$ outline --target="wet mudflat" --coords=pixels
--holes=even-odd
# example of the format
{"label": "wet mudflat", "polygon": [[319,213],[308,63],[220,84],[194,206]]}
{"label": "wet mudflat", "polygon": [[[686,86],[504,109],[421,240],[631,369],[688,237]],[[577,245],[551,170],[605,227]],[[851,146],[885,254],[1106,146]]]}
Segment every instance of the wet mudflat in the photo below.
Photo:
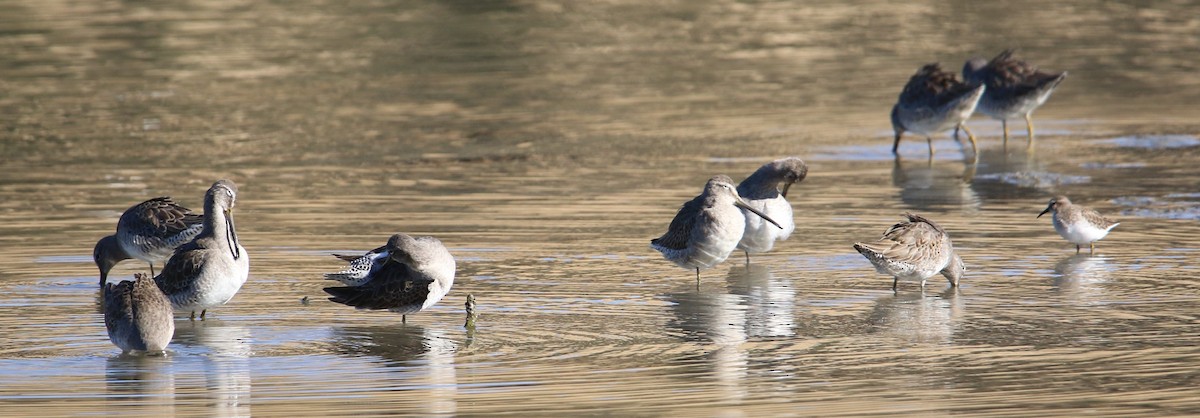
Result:
{"label": "wet mudflat", "polygon": [[[1050,14],[961,3],[900,5],[701,2],[583,4],[539,2],[203,3],[51,3],[0,5],[0,121],[0,404],[8,415],[469,415],[503,413],[738,416],[793,415],[1184,415],[1200,413],[1196,272],[1200,212],[1197,63],[1187,52],[1196,33],[1190,5],[1127,6],[1068,1]],[[250,279],[235,298],[200,323],[181,318],[167,357],[122,357],[105,335],[90,249],[128,205],[165,193],[198,210],[205,190],[218,177],[238,181],[237,228],[251,259]],[[1072,74],[1034,118],[1039,136],[1029,149],[1022,128],[1004,145],[998,122],[977,115],[970,123],[982,146],[978,164],[947,134],[934,139],[938,154],[930,161],[924,140],[909,136],[894,159],[887,113],[908,76],[923,63],[938,60],[948,67],[1016,45],[1029,61]],[[765,162],[788,154],[808,160],[809,177],[790,191],[798,229],[791,239],[745,265],[740,253],[702,275],[701,283],[647,247],[713,173],[741,179]],[[323,300],[321,273],[342,267],[329,253],[368,251],[396,232],[438,236],[458,259],[456,286],[442,303],[401,323],[395,313],[358,311]],[[925,290],[877,274],[849,244],[879,235],[906,210],[935,218],[949,231],[969,268],[959,291],[934,276]],[[1057,193],[1123,222],[1092,254],[1078,254],[1038,214]],[[462,327],[466,294],[476,295],[482,316],[472,333]],[[112,272],[119,281],[147,268],[131,259]]]}

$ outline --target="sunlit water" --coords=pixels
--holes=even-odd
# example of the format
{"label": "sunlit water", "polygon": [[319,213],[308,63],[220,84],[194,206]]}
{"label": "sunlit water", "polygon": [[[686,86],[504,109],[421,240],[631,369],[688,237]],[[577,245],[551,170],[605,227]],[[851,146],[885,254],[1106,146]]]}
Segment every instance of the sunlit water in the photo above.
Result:
{"label": "sunlit water", "polygon": [[[0,2],[0,247],[0,415],[266,415],[539,413],[553,415],[994,415],[1187,415],[1200,413],[1197,254],[1200,215],[1196,6],[1180,3],[1145,9],[1108,3],[944,4],[729,2],[349,2]],[[108,341],[96,302],[98,276],[89,253],[127,206],[163,193],[199,210],[204,190],[217,178],[234,179],[241,189],[234,217],[252,261],[251,279],[233,300],[196,323],[181,317],[167,357],[127,357]],[[1071,75],[1034,119],[1040,135],[1030,149],[1020,122],[1005,146],[998,122],[978,116],[970,123],[982,146],[978,164],[948,134],[935,139],[936,159],[927,159],[924,139],[907,136],[894,160],[887,112],[909,74],[934,59],[956,69],[969,55],[990,55],[1012,45],[1033,62]],[[794,154],[810,162],[810,176],[790,192],[798,227],[792,239],[745,265],[740,252],[696,280],[649,248],[679,207],[716,172],[742,179],[765,161]],[[459,259],[456,286],[442,303],[401,323],[396,314],[358,311],[324,300],[321,275],[342,265],[328,254],[370,250],[396,232],[438,236]],[[924,291],[907,282],[896,293],[849,245],[879,235],[905,211],[920,211],[948,229],[970,270],[957,292],[936,276]],[[1090,254],[1078,254],[1038,214],[1053,194],[1064,194],[1123,222]],[[482,317],[473,333],[463,328],[465,295],[476,295]],[[113,271],[117,280],[147,269],[131,259]]]}

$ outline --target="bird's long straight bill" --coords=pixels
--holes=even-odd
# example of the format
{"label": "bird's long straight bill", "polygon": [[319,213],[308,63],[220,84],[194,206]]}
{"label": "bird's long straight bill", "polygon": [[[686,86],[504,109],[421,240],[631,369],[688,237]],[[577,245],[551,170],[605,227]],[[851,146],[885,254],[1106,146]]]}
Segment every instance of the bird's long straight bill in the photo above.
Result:
{"label": "bird's long straight bill", "polygon": [[789,189],[793,183],[788,182],[786,183],[785,183],[781,192],[781,196],[785,198],[787,197],[787,194]]}
{"label": "bird's long straight bill", "polygon": [[781,229],[783,229],[783,227],[775,221],[762,212],[752,207],[748,204],[739,198],[739,199],[735,201],[735,206],[745,209],[752,212],[757,215]]}
{"label": "bird's long straight bill", "polygon": [[228,209],[223,212],[226,219],[226,235],[227,243],[230,247],[231,254],[235,260],[240,258],[240,251],[238,247],[238,242],[231,210]]}

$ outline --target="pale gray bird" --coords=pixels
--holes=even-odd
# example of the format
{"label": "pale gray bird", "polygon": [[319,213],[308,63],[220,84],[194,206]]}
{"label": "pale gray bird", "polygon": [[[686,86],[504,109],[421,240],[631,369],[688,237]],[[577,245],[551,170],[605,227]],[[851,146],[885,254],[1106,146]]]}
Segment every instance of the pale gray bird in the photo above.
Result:
{"label": "pale gray bird", "polygon": [[237,186],[230,180],[219,180],[210,187],[205,196],[205,216],[202,231],[195,239],[179,247],[155,280],[177,311],[190,311],[194,320],[196,309],[201,311],[200,319],[204,319],[208,308],[222,305],[231,300],[248,278],[249,256],[239,242],[232,214],[238,191]]}
{"label": "pale gray bird", "polygon": [[763,253],[772,250],[776,240],[787,240],[795,228],[792,207],[786,198],[789,188],[794,184],[804,180],[808,170],[806,163],[798,157],[788,157],[773,161],[762,166],[738,185],[737,190],[740,197],[750,206],[777,221],[782,228],[770,227],[765,219],[748,210],[743,210],[746,225],[743,235],[737,247],[745,251],[747,264],[751,253]]}
{"label": "pale gray bird", "polygon": [[684,268],[695,269],[699,284],[699,270],[709,268],[725,260],[741,241],[745,228],[745,218],[739,208],[746,209],[781,229],[780,224],[746,202],[739,196],[729,177],[724,175],[716,175],[707,182],[703,193],[683,205],[670,224],[667,231],[661,237],[651,240],[651,247],[663,254],[666,259]]}
{"label": "pale gray bird", "polygon": [[1060,195],[1051,199],[1047,207],[1037,217],[1053,211],[1053,224],[1057,233],[1069,242],[1076,244],[1078,254],[1081,250],[1082,245],[1089,245],[1091,253],[1094,253],[1094,242],[1103,238],[1120,223],[1107,218],[1092,209],[1074,204],[1065,196]]}

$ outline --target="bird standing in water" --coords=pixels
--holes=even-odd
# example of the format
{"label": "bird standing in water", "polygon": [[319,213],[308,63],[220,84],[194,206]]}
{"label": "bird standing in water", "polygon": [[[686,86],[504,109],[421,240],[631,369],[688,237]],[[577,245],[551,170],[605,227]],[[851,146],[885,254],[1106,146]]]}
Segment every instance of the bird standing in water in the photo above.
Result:
{"label": "bird standing in water", "polygon": [[[347,286],[341,287],[327,287],[322,290],[331,295],[328,300],[361,309],[385,309],[402,314],[402,322],[406,321],[406,314],[415,313],[433,306],[447,294],[453,285],[456,269],[455,259],[443,244],[434,237],[414,237],[404,234],[396,234],[390,237],[387,244],[350,261],[350,267],[340,272],[327,274],[325,279],[338,281]],[[344,260],[350,257],[338,256]]]}
{"label": "bird standing in water", "polygon": [[234,224],[232,212],[236,202],[238,187],[230,180],[219,180],[208,189],[205,196],[205,214],[202,232],[193,240],[179,247],[168,261],[163,270],[155,279],[176,310],[191,312],[191,318],[195,319],[195,310],[201,310],[200,318],[204,319],[208,308],[225,304],[237,293],[248,278],[249,260],[247,252],[240,244]]}
{"label": "bird standing in water", "polygon": [[651,240],[651,247],[663,254],[666,259],[684,268],[695,269],[699,286],[699,270],[709,268],[725,260],[741,241],[745,228],[745,218],[739,208],[748,210],[779,228],[783,228],[780,224],[746,202],[739,196],[729,177],[724,175],[716,175],[707,182],[703,193],[683,205],[674,217],[667,230],[661,237]]}
{"label": "bird standing in water", "polygon": [[904,213],[906,220],[891,226],[878,240],[868,243],[860,242],[854,244],[854,248],[870,261],[879,273],[887,274],[893,276],[893,291],[897,288],[898,281],[902,279],[920,281],[922,290],[928,278],[939,273],[948,279],[952,287],[957,287],[966,269],[965,265],[956,252],[949,236],[940,226],[925,217],[910,213]]}
{"label": "bird standing in water", "polygon": [[931,159],[934,152],[931,135],[953,128],[962,128],[967,134],[977,159],[978,153],[975,137],[963,124],[972,114],[985,89],[983,85],[972,86],[959,81],[953,73],[942,70],[938,63],[931,63],[922,67],[907,82],[891,112],[891,120],[895,135],[892,153],[898,153],[898,145],[904,132],[912,132],[925,136],[928,142]]}
{"label": "bird standing in water", "polygon": [[1094,242],[1103,238],[1114,228],[1120,224],[1105,217],[1092,209],[1074,204],[1065,196],[1060,195],[1051,199],[1047,207],[1038,216],[1039,218],[1046,213],[1053,212],[1053,225],[1057,233],[1069,242],[1076,244],[1078,254],[1081,250],[1081,246],[1087,244],[1090,248],[1090,253],[1094,253]]}
{"label": "bird standing in water", "polygon": [[104,316],[106,328],[111,341],[125,352],[140,351],[151,354],[163,352],[173,336],[174,328],[173,310],[170,302],[160,290],[152,279],[141,273],[136,273],[133,281],[123,281],[118,284],[106,283],[102,289],[104,304]]}
{"label": "bird standing in water", "polygon": [[791,185],[805,180],[808,169],[806,163],[798,157],[789,157],[770,162],[762,166],[737,186],[738,195],[750,206],[777,221],[782,228],[776,228],[768,225],[765,219],[748,210],[743,210],[745,221],[745,230],[737,247],[745,251],[747,264],[751,253],[762,253],[770,251],[777,240],[786,240],[794,230],[793,210],[786,198]]}
{"label": "bird standing in water", "polygon": [[169,196],[150,199],[129,208],[123,213],[118,222],[115,234],[104,237],[97,242],[94,248],[93,257],[100,273],[100,286],[104,288],[110,270],[119,262],[128,259],[135,258],[149,263],[152,277],[155,273],[154,264],[166,261],[174,252],[177,247],[194,239],[202,231],[203,215],[194,214],[189,208],[178,205]]}
{"label": "bird standing in water", "polygon": [[979,112],[1002,121],[1004,142],[1006,146],[1009,135],[1007,120],[1016,117],[1023,117],[1027,123],[1028,147],[1033,145],[1034,131],[1031,119],[1032,112],[1043,105],[1057,87],[1067,77],[1067,72],[1053,72],[1043,71],[1013,56],[1014,51],[1010,49],[1002,52],[989,61],[983,58],[973,58],[965,63],[962,71],[965,81],[973,85],[985,85],[986,90],[978,105]]}

